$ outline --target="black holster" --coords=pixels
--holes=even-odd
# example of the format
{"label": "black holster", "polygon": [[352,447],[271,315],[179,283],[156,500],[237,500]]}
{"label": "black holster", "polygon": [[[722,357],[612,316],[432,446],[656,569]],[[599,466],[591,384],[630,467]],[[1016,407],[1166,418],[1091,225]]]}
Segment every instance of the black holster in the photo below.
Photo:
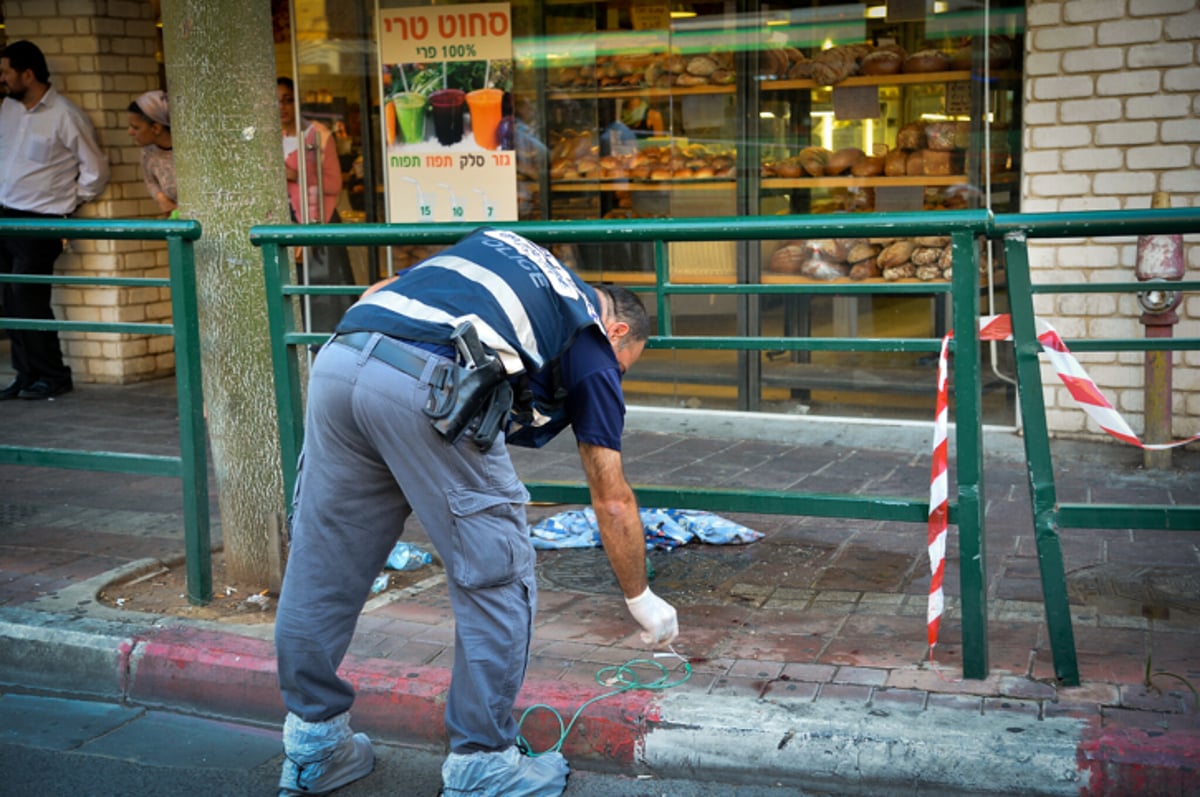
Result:
{"label": "black holster", "polygon": [[453,445],[466,434],[483,451],[488,451],[505,422],[512,405],[513,394],[501,359],[483,349],[470,322],[464,322],[451,337],[466,361],[465,365],[454,362],[438,363],[430,378],[429,395],[423,410],[436,430]]}

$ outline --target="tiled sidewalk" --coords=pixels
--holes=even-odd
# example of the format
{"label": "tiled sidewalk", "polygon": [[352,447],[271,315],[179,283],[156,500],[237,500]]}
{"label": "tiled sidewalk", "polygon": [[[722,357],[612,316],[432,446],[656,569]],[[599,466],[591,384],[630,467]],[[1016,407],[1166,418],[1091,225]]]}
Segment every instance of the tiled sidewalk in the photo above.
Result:
{"label": "tiled sidewalk", "polygon": [[[923,524],[746,514],[730,517],[765,534],[764,539],[746,546],[685,546],[673,552],[651,552],[656,591],[679,606],[681,634],[675,648],[692,662],[692,677],[671,694],[715,699],[784,700],[877,713],[958,711],[964,716],[1076,717],[1113,732],[1180,734],[1200,752],[1200,712],[1183,680],[1200,686],[1200,607],[1196,537],[1187,533],[1067,530],[1062,534],[1082,686],[1064,689],[1054,683],[1024,469],[1012,440],[1001,439],[987,457],[986,496],[990,676],[983,680],[962,680],[956,540],[952,526],[947,565],[948,608],[932,668],[925,656],[925,610],[929,578]],[[0,611],[30,609],[113,619],[85,594],[115,569],[141,559],[177,558],[183,550],[176,480],[0,466]],[[836,442],[800,434],[769,437],[673,430],[659,418],[639,419],[634,411],[624,449],[631,482],[915,496],[928,489],[928,452],[865,429]],[[601,550],[539,552],[540,602],[529,680],[562,696],[597,690],[596,671],[647,655],[628,619]],[[177,440],[170,381],[123,387],[85,386],[52,402],[0,403],[0,442],[70,448],[119,444],[132,451],[173,452]],[[429,673],[448,671],[453,649],[453,620],[437,567],[427,580],[401,594],[391,593],[368,604],[350,652],[356,662]],[[1059,496],[1110,502],[1188,502],[1200,494],[1196,452],[1179,452],[1177,470],[1151,474],[1140,469],[1140,454],[1106,444],[1056,445]],[[513,451],[518,470],[526,480],[579,480],[578,458],[568,434],[541,451]],[[270,668],[270,627],[226,625],[214,645],[250,646],[243,659]],[[238,697],[248,710],[257,698],[270,717],[278,696]],[[531,521],[567,507],[530,507]],[[1143,683],[1148,658],[1155,676],[1149,689]],[[421,543],[424,534],[415,526],[406,538]],[[185,622],[170,638],[187,639]]]}

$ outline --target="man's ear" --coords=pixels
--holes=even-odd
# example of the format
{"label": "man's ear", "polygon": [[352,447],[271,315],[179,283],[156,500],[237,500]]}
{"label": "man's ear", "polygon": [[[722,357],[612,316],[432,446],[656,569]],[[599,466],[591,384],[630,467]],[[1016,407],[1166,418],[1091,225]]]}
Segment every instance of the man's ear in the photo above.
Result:
{"label": "man's ear", "polygon": [[623,321],[617,320],[610,323],[607,328],[608,334],[611,339],[615,340],[623,338],[627,335],[630,329],[629,324]]}

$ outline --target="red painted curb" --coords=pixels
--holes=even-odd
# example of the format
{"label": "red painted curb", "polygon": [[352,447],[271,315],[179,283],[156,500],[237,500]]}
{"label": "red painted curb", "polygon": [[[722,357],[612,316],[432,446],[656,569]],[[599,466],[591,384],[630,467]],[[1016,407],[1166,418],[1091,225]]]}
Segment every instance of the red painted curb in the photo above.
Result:
{"label": "red painted curb", "polygon": [[522,724],[521,733],[533,751],[540,752],[550,748],[557,743],[563,731],[584,704],[601,695],[608,695],[586,706],[563,742],[562,751],[569,759],[583,758],[616,766],[627,767],[643,759],[645,737],[649,727],[661,719],[658,693],[642,690],[613,694],[599,686],[585,688],[556,681],[527,680],[519,696],[516,711],[519,717],[530,706],[544,706],[554,709],[561,718],[562,726],[550,711],[540,708],[531,711]]}
{"label": "red painted curb", "polygon": [[[126,696],[133,702],[187,709],[200,713],[281,724],[286,713],[279,694],[274,648],[271,642],[201,629],[164,628],[138,639],[127,654]],[[376,658],[346,657],[340,672],[358,693],[351,711],[353,728],[378,738],[430,746],[445,746],[444,705],[451,678],[450,669],[409,665]],[[629,766],[642,756],[647,728],[661,719],[657,693],[641,690],[609,695],[585,708],[561,747],[565,755],[614,766]],[[609,691],[598,685],[586,687],[557,681],[527,679],[514,710],[518,718],[531,706],[550,707],[560,715],[564,729],[585,703]],[[536,707],[524,721],[520,732],[535,752],[548,749],[556,745],[563,731],[551,711]]]}
{"label": "red painted curb", "polygon": [[356,699],[350,711],[352,727],[373,737],[417,744],[445,746],[444,710],[445,697],[450,681],[449,669],[407,665],[376,658],[358,659],[347,656],[338,673],[355,687]]}
{"label": "red painted curb", "polygon": [[129,659],[127,697],[134,702],[186,708],[200,712],[253,720],[282,723],[285,712],[279,694],[273,645],[266,641],[192,628],[164,628],[136,641]]}
{"label": "red painted curb", "polygon": [[1085,774],[1085,785],[1079,793],[1087,797],[1127,797],[1133,795],[1172,797],[1200,794],[1200,730],[1181,730],[1156,732],[1138,728],[1107,727],[1088,729],[1078,747],[1077,760],[1080,772]]}

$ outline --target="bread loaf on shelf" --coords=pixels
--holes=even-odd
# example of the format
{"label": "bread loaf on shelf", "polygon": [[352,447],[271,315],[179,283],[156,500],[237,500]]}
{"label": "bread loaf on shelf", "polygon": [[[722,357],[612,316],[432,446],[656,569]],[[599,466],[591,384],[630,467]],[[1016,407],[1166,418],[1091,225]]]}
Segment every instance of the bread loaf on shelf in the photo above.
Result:
{"label": "bread loaf on shelf", "polygon": [[958,173],[962,169],[956,152],[927,149],[922,151],[923,174],[934,176],[945,176]]}
{"label": "bread loaf on shelf", "polygon": [[907,174],[907,165],[908,153],[903,149],[896,149],[888,152],[884,159],[884,172],[885,176],[903,176]]}
{"label": "bread loaf on shelf", "polygon": [[866,177],[878,176],[884,173],[884,158],[871,156],[861,159],[851,167],[851,173],[853,176]]}
{"label": "bread loaf on shelf", "polygon": [[866,157],[862,149],[851,147],[838,150],[828,157],[824,173],[831,175],[838,175],[843,174]]}
{"label": "bread loaf on shelf", "polygon": [[905,174],[915,176],[927,174],[924,167],[924,157],[926,150],[916,150],[907,153],[905,165]]}
{"label": "bread loaf on shelf", "polygon": [[906,54],[899,50],[893,49],[879,49],[868,54],[863,58],[860,67],[860,73],[864,75],[891,75],[898,74],[902,69]]}
{"label": "bread loaf on shelf", "polygon": [[853,280],[860,280],[881,277],[881,271],[878,264],[877,258],[871,257],[853,264],[850,269],[848,276]]}
{"label": "bread loaf on shelf", "polygon": [[925,125],[924,129],[926,141],[926,147],[933,150],[948,151],[955,149],[957,140],[957,126],[956,122],[943,121],[939,122],[930,122]]}
{"label": "bread loaf on shelf", "polygon": [[898,131],[896,145],[897,149],[908,150],[914,150],[926,147],[925,124],[918,122],[904,124]]}
{"label": "bread loaf on shelf", "polygon": [[885,247],[879,254],[879,266],[885,269],[895,267],[909,261],[916,245],[910,239],[901,239]]}
{"label": "bread loaf on shelf", "polygon": [[950,65],[950,59],[945,53],[935,49],[926,49],[911,54],[903,61],[903,73],[926,73],[946,71]]}
{"label": "bread loaf on shelf", "polygon": [[798,159],[802,168],[809,176],[816,177],[822,176],[826,173],[825,169],[832,153],[822,147],[805,147],[798,155]]}
{"label": "bread loaf on shelf", "polygon": [[818,85],[831,86],[859,73],[859,49],[852,45],[844,45],[830,48],[822,51],[814,57],[813,62],[812,78]]}

